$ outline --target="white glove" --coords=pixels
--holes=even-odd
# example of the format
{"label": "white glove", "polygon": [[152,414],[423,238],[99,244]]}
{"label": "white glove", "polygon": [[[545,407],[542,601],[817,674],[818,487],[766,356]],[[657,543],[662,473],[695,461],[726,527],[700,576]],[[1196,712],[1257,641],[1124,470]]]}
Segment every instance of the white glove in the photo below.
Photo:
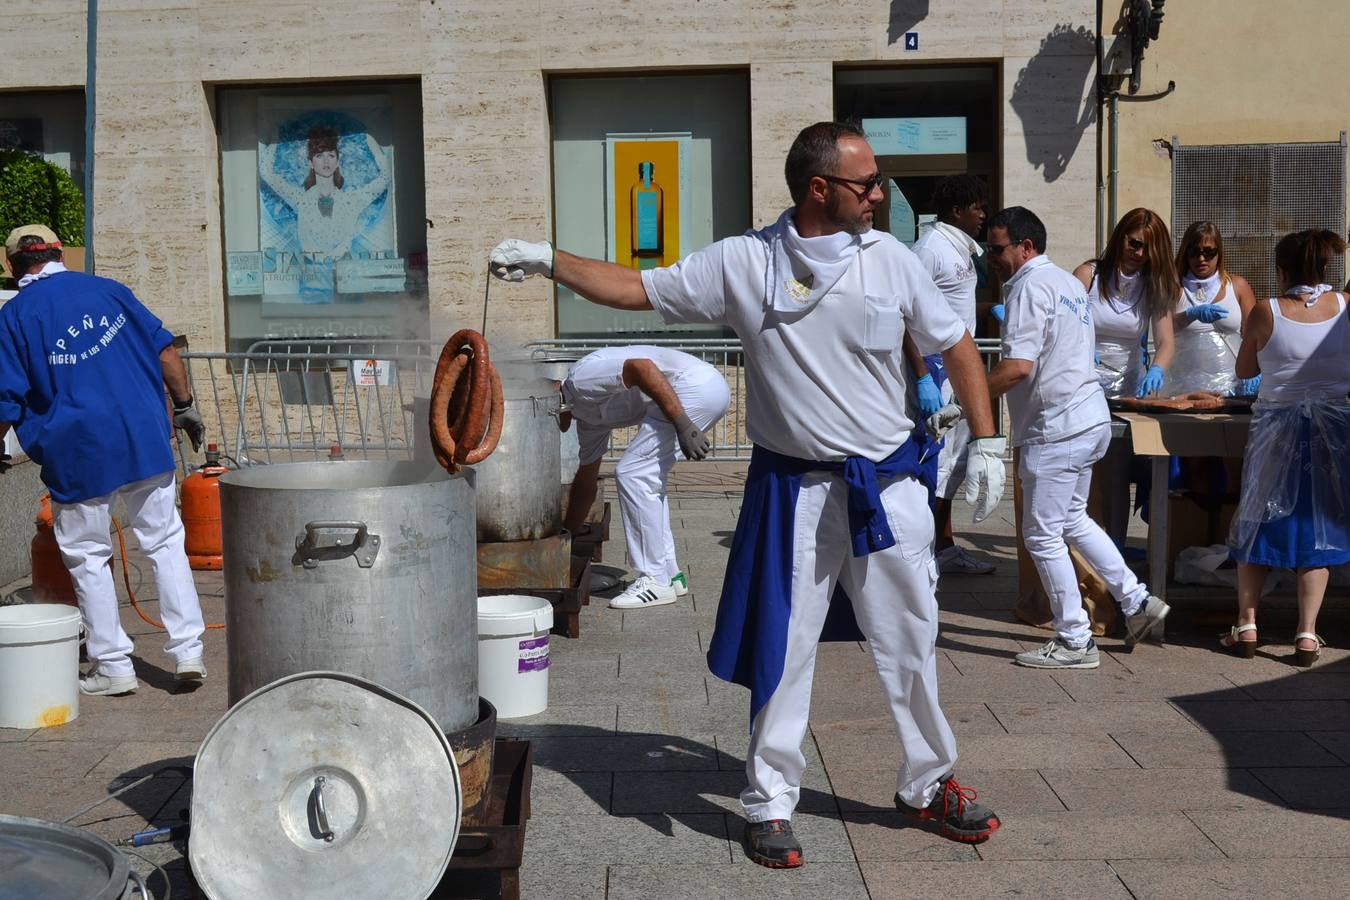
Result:
{"label": "white glove", "polygon": [[547,242],[534,243],[515,239],[505,239],[490,252],[489,263],[490,272],[500,279],[515,282],[520,282],[532,275],[552,276],[554,250],[551,244]]}
{"label": "white glove", "polygon": [[[1006,472],[1003,458],[1006,447],[1006,439],[1003,435],[973,439],[968,446],[967,471],[964,483],[966,503],[976,507],[973,519],[979,523],[990,515],[1001,499],[1006,481]],[[982,487],[985,494],[983,501],[977,504]]]}
{"label": "white glove", "polygon": [[930,434],[935,438],[940,438],[953,428],[964,415],[961,405],[954,403],[949,403],[943,406],[926,420],[927,428]]}

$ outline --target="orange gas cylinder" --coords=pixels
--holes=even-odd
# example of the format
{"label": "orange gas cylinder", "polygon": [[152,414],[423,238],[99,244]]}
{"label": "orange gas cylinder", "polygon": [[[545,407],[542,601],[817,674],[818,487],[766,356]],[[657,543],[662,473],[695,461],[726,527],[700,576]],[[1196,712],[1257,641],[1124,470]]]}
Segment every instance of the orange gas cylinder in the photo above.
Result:
{"label": "orange gas cylinder", "polygon": [[79,606],[71,577],[66,567],[54,534],[53,517],[50,494],[44,494],[41,498],[38,512],[35,521],[36,530],[30,546],[32,574],[32,597],[35,603],[58,603]]}
{"label": "orange gas cylinder", "polygon": [[185,532],[185,548],[191,568],[195,570],[222,570],[222,539],[219,477],[230,470],[220,464],[221,458],[215,443],[207,444],[205,464],[184,480],[181,486],[181,511]]}

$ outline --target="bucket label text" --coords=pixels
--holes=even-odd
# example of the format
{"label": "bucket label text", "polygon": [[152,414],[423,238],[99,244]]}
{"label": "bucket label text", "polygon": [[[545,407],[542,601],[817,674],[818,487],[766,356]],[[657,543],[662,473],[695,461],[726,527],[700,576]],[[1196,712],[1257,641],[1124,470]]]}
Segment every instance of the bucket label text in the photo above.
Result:
{"label": "bucket label text", "polygon": [[523,640],[519,642],[518,673],[524,673],[548,669],[550,664],[548,634],[538,638]]}

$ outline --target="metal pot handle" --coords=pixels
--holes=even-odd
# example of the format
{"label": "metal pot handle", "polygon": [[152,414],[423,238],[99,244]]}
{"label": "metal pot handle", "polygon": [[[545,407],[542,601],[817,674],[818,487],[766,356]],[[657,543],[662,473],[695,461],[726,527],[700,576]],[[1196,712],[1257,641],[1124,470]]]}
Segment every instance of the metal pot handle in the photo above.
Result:
{"label": "metal pot handle", "polygon": [[320,775],[315,778],[311,796],[314,808],[315,819],[320,837],[326,842],[332,842],[335,836],[329,824],[323,797],[323,786],[326,780],[324,776]]}
{"label": "metal pot handle", "polygon": [[[305,524],[305,533],[295,538],[296,552],[294,561],[308,569],[316,568],[319,562],[338,560],[351,556],[355,557],[358,567],[371,568],[378,554],[381,541],[380,535],[370,534],[366,523],[358,521],[315,521]],[[355,531],[355,535],[351,543],[345,544],[335,541],[321,545],[318,533],[321,530]]]}

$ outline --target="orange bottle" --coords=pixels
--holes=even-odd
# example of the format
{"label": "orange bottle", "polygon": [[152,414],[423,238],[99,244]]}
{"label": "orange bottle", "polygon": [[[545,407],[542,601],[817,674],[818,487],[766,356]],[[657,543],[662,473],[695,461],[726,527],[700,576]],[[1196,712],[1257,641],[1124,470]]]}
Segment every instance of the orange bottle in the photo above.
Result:
{"label": "orange bottle", "polygon": [[219,477],[229,470],[220,464],[221,457],[214,442],[207,445],[205,464],[184,480],[181,486],[181,511],[185,534],[185,548],[191,569],[213,571],[222,569],[222,539]]}
{"label": "orange bottle", "polygon": [[50,494],[44,494],[40,499],[39,509],[35,521],[35,534],[30,545],[32,576],[32,598],[35,603],[58,603],[79,606],[71,577],[66,567],[54,534],[53,517]]}

